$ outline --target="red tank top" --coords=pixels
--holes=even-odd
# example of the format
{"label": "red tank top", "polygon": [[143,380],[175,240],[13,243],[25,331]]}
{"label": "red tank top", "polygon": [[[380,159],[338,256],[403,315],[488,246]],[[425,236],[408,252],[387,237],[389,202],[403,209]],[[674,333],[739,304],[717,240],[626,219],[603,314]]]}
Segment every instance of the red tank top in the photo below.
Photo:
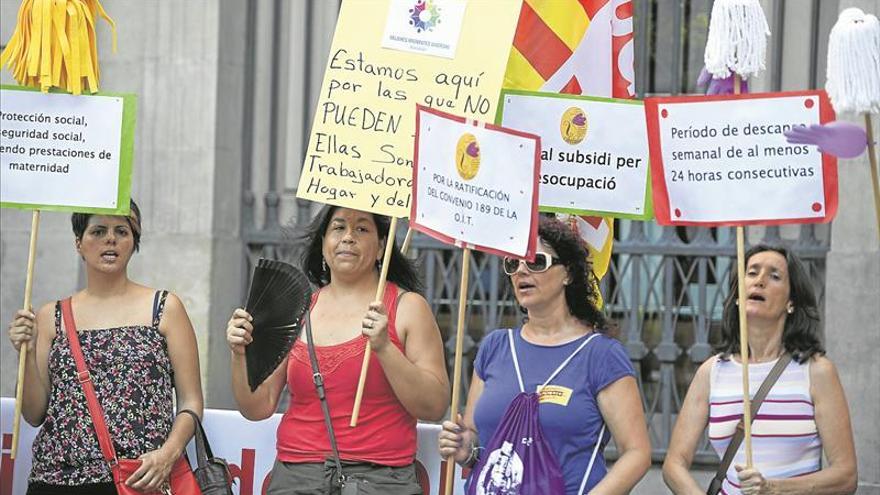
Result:
{"label": "red tank top", "polygon": [[[375,354],[371,356],[357,427],[351,428],[349,424],[367,339],[361,335],[344,343],[327,346],[315,346],[320,370],[323,376],[328,404],[341,459],[368,462],[389,466],[406,466],[413,462],[416,450],[416,420],[407,412],[394,393]],[[278,427],[277,456],[283,463],[322,462],[332,454],[323,414],[313,381],[307,346],[303,340],[297,340],[288,357],[287,382],[290,395],[289,406]],[[403,347],[397,335],[395,322],[396,318],[398,287],[389,281],[386,286],[383,302],[388,311],[388,333],[391,342],[403,352]],[[314,295],[312,306],[317,302],[320,291]]]}

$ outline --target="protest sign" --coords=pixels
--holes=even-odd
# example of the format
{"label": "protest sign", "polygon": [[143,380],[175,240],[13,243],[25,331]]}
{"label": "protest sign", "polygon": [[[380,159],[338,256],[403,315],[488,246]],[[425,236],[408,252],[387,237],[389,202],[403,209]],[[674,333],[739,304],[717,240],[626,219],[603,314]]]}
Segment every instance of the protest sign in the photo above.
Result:
{"label": "protest sign", "polygon": [[510,90],[503,90],[496,121],[505,127],[536,134],[541,137],[541,171],[539,179],[539,210],[551,212],[609,216],[643,220],[651,218],[652,211],[649,195],[649,177],[648,148],[643,106],[641,101]]}
{"label": "protest sign", "polygon": [[833,218],[837,208],[837,182],[836,159],[807,146],[787,143],[783,133],[794,127],[827,122],[835,118],[825,91],[800,91],[793,92],[744,95],[650,98],[645,101],[651,159],[654,207],[658,223],[662,225],[736,225],[828,222]]}
{"label": "protest sign", "polygon": [[[300,198],[397,217],[406,217],[411,209],[413,150],[416,103],[483,120],[491,119],[494,114],[522,0],[500,0],[462,3],[456,0],[433,0],[429,2],[374,0],[372,1],[343,1],[329,57],[297,191]],[[420,11],[415,22],[410,11],[421,6],[429,9]],[[425,51],[413,50],[424,45]]]}
{"label": "protest sign", "polygon": [[[459,408],[464,329],[466,316],[471,249],[532,260],[536,250],[538,217],[537,201],[541,143],[539,136],[466,119],[419,105],[416,116],[416,140],[414,157],[413,188],[414,194],[409,226],[440,240],[462,248],[461,269],[452,392],[450,409],[453,419]],[[449,495],[452,489],[454,464],[446,465],[444,493]]]}
{"label": "protest sign", "polygon": [[[412,205],[413,138],[415,131],[415,104],[420,103],[465,115],[489,117],[494,112],[522,0],[499,0],[491,2],[462,2],[458,0],[402,1],[396,0],[348,1],[341,7],[297,191],[300,198],[392,216],[388,236],[394,238],[397,218],[408,215]],[[350,425],[356,427],[371,349],[368,342]],[[381,296],[385,280],[384,272],[377,288],[377,297]],[[392,246],[386,245],[386,267]]]}
{"label": "protest sign", "polygon": [[44,93],[18,87],[3,86],[0,90],[0,126],[0,206],[13,208],[117,214],[128,214],[129,205],[136,101],[134,95],[101,94],[76,96],[65,94]]}
{"label": "protest sign", "polygon": [[445,242],[503,255],[532,259],[535,253],[537,221],[537,176],[540,164],[540,138],[534,135],[477,122],[419,106],[417,117],[414,181],[415,194],[410,222],[412,227]]}

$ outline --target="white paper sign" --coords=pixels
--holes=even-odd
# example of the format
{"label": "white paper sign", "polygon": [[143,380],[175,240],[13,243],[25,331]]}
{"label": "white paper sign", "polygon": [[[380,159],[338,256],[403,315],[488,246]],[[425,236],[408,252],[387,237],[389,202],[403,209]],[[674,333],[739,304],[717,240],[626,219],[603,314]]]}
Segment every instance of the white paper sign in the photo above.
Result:
{"label": "white paper sign", "polygon": [[123,108],[123,98],[118,96],[80,96],[2,89],[0,93],[0,200],[4,203],[33,205],[37,207],[48,205],[109,209],[116,209],[119,196]]}
{"label": "white paper sign", "polygon": [[418,110],[414,178],[415,197],[410,222],[413,227],[443,241],[503,255],[531,258],[535,251],[537,220],[537,187],[536,178],[539,167],[540,140],[537,136],[474,122],[420,106]]}
{"label": "white paper sign", "polygon": [[600,214],[642,219],[650,218],[650,201],[646,194],[649,176],[648,145],[643,105],[640,101],[617,100],[545,93],[505,92],[502,96],[502,126],[541,135],[541,172],[539,180],[539,209],[549,211],[582,214]]}
{"label": "white paper sign", "polygon": [[817,151],[815,147],[788,143],[782,133],[795,126],[806,126],[834,119],[824,91],[803,91],[788,93],[714,97],[650,98],[645,102],[650,139],[655,215],[660,224],[705,224],[724,225],[763,224],[829,221],[833,216],[837,206],[836,160]]}
{"label": "white paper sign", "polygon": [[466,7],[465,0],[391,0],[381,47],[454,59]]}
{"label": "white paper sign", "polygon": [[[233,493],[237,495],[264,495],[270,479],[269,475],[275,460],[277,427],[283,415],[277,413],[265,421],[253,422],[242,417],[236,410],[205,409],[203,424],[214,455],[227,460],[234,480]],[[0,435],[2,439],[2,463],[0,467],[0,495],[16,495],[25,493],[32,462],[32,443],[37,431],[22,421],[19,449],[15,460],[8,458],[11,445],[14,399],[5,397],[0,400]],[[417,427],[418,449],[416,455],[416,472],[426,495],[442,495],[441,482],[446,469],[439,455],[438,444],[439,425],[419,423]],[[456,467],[454,493],[464,493],[464,483],[460,468]],[[191,463],[195,465],[194,443],[190,442],[188,453]]]}

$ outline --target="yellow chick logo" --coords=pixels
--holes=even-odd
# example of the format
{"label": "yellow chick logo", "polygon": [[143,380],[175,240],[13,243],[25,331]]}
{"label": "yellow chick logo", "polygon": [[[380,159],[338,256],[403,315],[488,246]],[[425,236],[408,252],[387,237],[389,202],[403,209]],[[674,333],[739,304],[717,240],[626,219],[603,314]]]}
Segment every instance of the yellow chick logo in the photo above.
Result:
{"label": "yellow chick logo", "polygon": [[588,128],[588,124],[586,114],[582,109],[575,107],[571,107],[563,113],[560,124],[560,132],[562,137],[565,142],[571,145],[576,145],[583,141],[586,136]]}
{"label": "yellow chick logo", "polygon": [[469,180],[474,178],[478,171],[480,163],[480,148],[475,136],[469,133],[465,133],[459,138],[456,149],[456,168],[459,175],[465,180]]}

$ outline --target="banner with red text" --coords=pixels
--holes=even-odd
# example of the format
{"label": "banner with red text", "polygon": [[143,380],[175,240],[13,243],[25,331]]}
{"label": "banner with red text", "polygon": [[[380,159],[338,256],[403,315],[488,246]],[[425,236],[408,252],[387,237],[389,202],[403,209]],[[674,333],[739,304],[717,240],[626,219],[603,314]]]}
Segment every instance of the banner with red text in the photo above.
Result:
{"label": "banner with red text", "polygon": [[[282,415],[276,414],[264,421],[252,422],[244,418],[235,410],[205,409],[203,424],[215,456],[226,459],[229,463],[231,473],[234,478],[233,493],[237,495],[264,495],[269,482],[269,474],[275,459],[276,431]],[[0,464],[0,495],[19,495],[25,493],[32,460],[32,443],[38,430],[23,422],[18,453],[14,461],[10,459],[12,420],[14,408],[14,398],[0,398],[0,435],[2,439],[2,460]],[[419,424],[416,470],[425,495],[443,495],[443,490],[441,473],[445,473],[445,464],[439,457],[437,439],[440,427],[432,424]],[[455,479],[454,493],[464,493],[464,480],[461,470],[457,468]],[[196,456],[192,441],[189,446],[189,458],[194,462]]]}

